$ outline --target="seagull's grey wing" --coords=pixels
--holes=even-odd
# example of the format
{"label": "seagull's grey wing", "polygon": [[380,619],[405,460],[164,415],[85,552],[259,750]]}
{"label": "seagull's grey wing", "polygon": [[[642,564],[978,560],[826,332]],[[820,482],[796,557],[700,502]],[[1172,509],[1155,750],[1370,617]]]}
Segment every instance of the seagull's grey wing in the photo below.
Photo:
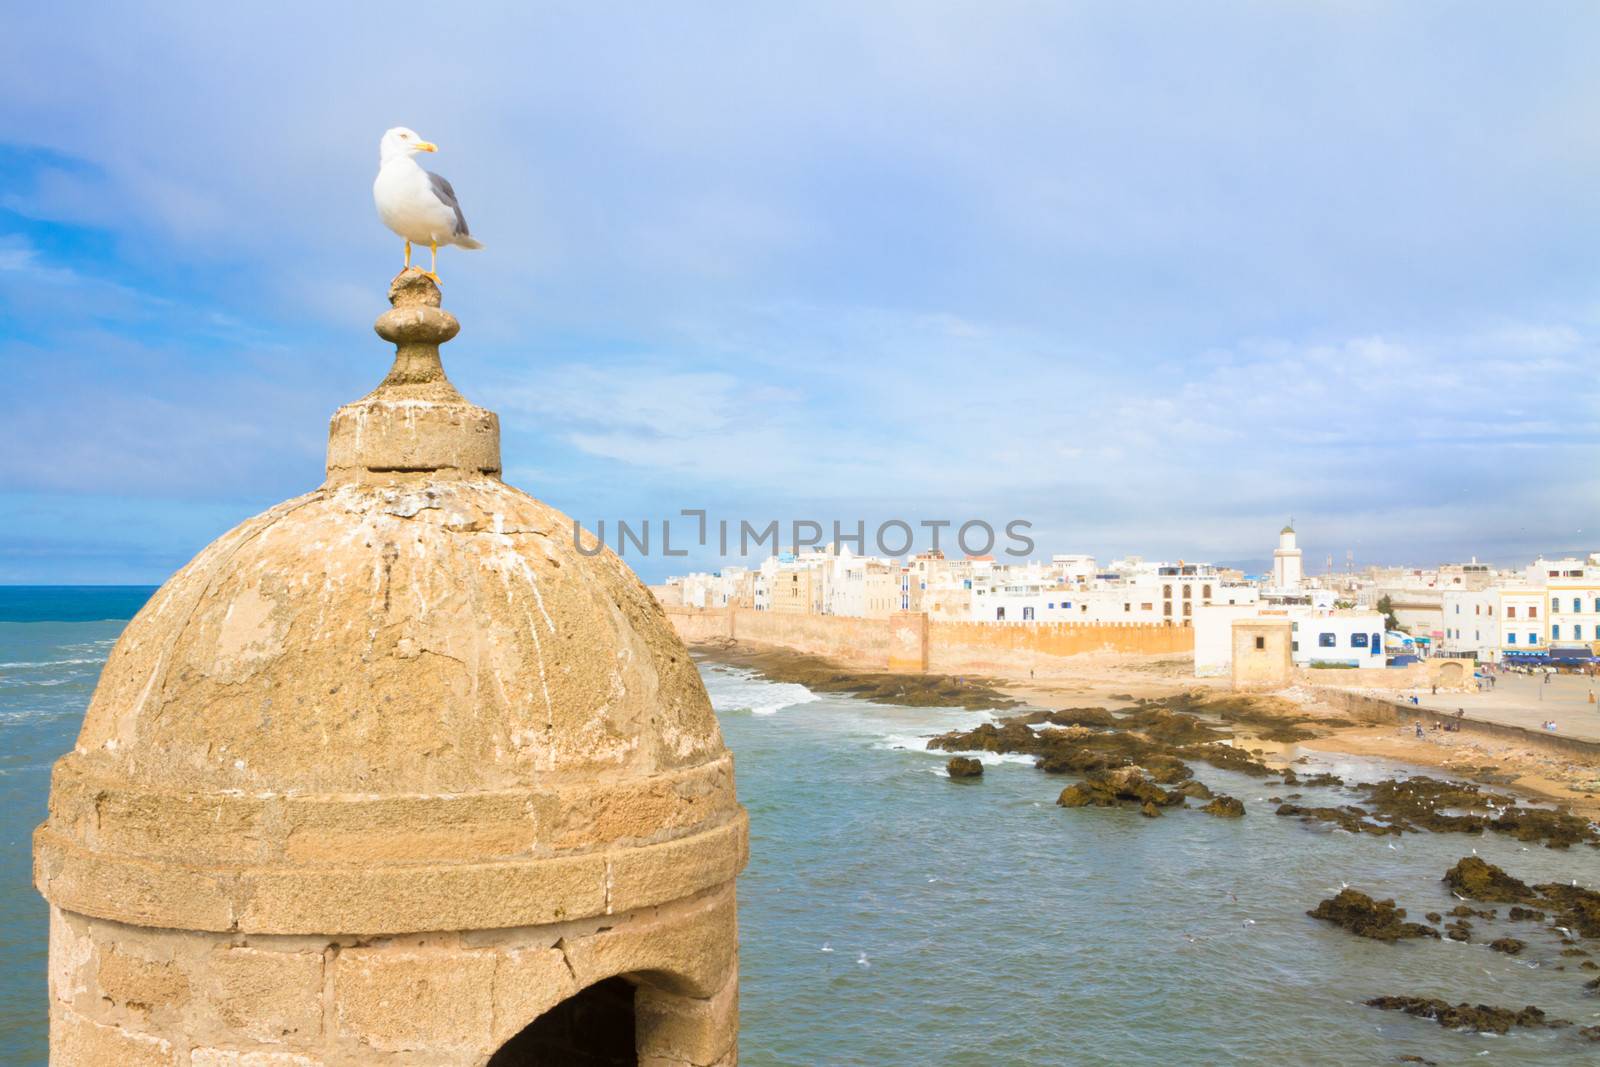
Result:
{"label": "seagull's grey wing", "polygon": [[457,198],[449,181],[438,174],[431,172],[427,172],[433,194],[455,213],[455,236],[470,236],[470,232]]}

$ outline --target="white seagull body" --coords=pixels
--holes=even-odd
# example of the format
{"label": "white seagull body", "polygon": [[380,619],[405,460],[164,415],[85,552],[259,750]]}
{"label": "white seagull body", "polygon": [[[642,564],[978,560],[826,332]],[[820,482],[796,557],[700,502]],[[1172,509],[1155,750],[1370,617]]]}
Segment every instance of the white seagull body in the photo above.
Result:
{"label": "white seagull body", "polygon": [[410,246],[412,242],[429,245],[433,252],[435,270],[438,247],[452,245],[468,249],[483,247],[471,234],[453,188],[447,180],[422,168],[415,160],[416,153],[437,151],[436,146],[422,139],[411,129],[398,127],[386,132],[380,143],[380,168],[373,188],[375,205],[384,224],[406,241],[405,264],[410,267]]}

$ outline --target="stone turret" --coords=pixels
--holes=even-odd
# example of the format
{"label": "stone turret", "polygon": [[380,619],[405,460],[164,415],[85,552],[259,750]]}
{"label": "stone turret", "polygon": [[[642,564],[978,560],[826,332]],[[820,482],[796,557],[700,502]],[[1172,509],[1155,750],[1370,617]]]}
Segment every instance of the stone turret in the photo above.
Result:
{"label": "stone turret", "polygon": [[102,674],[75,748],[55,765],[48,818],[35,835],[35,881],[50,905],[51,1064],[270,1067],[369,1065],[733,1065],[737,1056],[736,876],[746,861],[747,824],[717,724],[693,663],[646,588],[611,552],[578,551],[570,519],[500,481],[498,420],[457,393],[440,366],[439,346],[458,331],[433,282],[414,269],[396,279],[377,332],[397,345],[394,367],[377,390],[333,415],[325,484],[224,534],[165,584],[121,635]]}

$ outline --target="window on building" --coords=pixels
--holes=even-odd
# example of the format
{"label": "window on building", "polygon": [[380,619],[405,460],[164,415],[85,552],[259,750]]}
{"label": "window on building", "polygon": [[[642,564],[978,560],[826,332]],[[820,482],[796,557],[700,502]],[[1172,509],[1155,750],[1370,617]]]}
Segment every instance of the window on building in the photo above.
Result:
{"label": "window on building", "polygon": [[1187,602],[1183,604],[1183,614],[1186,618],[1192,615],[1192,604]]}
{"label": "window on building", "polygon": [[1527,634],[1527,644],[1534,645],[1538,644],[1537,634],[1531,632]]}
{"label": "window on building", "polygon": [[1254,639],[1254,645],[1257,650],[1265,650],[1265,638],[1262,636],[1256,636]]}
{"label": "window on building", "polygon": [[1506,618],[1516,618],[1516,606],[1512,605],[1507,607]]}
{"label": "window on building", "polygon": [[1203,599],[1209,600],[1212,596],[1212,586],[1208,584],[1203,587],[1202,592]]}
{"label": "window on building", "polygon": [[1132,608],[1131,602],[1124,602],[1124,609],[1125,613],[1131,612]]}
{"label": "window on building", "polygon": [[1296,640],[1291,642],[1291,652],[1299,652],[1299,642]]}
{"label": "window on building", "polygon": [[1033,606],[1023,606],[1023,621],[1029,621],[1033,620],[1035,616]]}
{"label": "window on building", "polygon": [[1583,638],[1583,628],[1581,624],[1575,624],[1573,630],[1573,639],[1581,641]]}
{"label": "window on building", "polygon": [[1370,635],[1370,647],[1372,654],[1377,655],[1381,654],[1383,649],[1382,642],[1382,635],[1375,633]]}
{"label": "window on building", "polygon": [[1513,645],[1517,643],[1517,635],[1514,633],[1507,633],[1507,643]]}
{"label": "window on building", "polygon": [[1368,647],[1368,635],[1364,633],[1357,633],[1350,635],[1351,647],[1362,648]]}
{"label": "window on building", "polygon": [[1166,599],[1172,599],[1172,586],[1169,584],[1163,586],[1163,597]]}
{"label": "window on building", "polygon": [[1336,647],[1336,634],[1324,632],[1319,634],[1318,641],[1319,647],[1331,648]]}
{"label": "window on building", "polygon": [[1552,612],[1560,612],[1560,603],[1559,598],[1552,598],[1551,604]]}
{"label": "window on building", "polygon": [[1533,619],[1538,617],[1538,607],[1535,605],[1529,605],[1526,618]]}
{"label": "window on building", "polygon": [[1182,597],[1185,599],[1191,599],[1192,597],[1193,587],[1189,585],[1184,585],[1182,588]]}
{"label": "window on building", "polygon": [[1572,600],[1572,609],[1574,613],[1578,613],[1582,611],[1580,598],[1574,597]]}
{"label": "window on building", "polygon": [[996,609],[996,617],[997,621],[1003,621],[1005,618],[1005,606],[1001,606]]}
{"label": "window on building", "polygon": [[1559,640],[1561,636],[1559,623],[1551,626],[1551,635],[1553,640]]}
{"label": "window on building", "polygon": [[1169,617],[1172,615],[1172,605],[1170,601],[1163,603],[1163,615]]}
{"label": "window on building", "polygon": [[1055,603],[1050,601],[1047,605],[1048,608],[1052,610],[1055,609]]}

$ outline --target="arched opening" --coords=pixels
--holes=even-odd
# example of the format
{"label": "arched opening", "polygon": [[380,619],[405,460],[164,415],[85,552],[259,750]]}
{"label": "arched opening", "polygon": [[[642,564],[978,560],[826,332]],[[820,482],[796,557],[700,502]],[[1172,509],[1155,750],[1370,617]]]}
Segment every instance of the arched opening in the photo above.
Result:
{"label": "arched opening", "polygon": [[1465,667],[1459,662],[1448,662],[1440,665],[1437,676],[1439,684],[1449,687],[1458,687],[1463,685],[1465,680]]}
{"label": "arched opening", "polygon": [[635,1012],[635,986],[625,978],[615,977],[593,984],[544,1013],[505,1043],[488,1061],[488,1067],[637,1067]]}

